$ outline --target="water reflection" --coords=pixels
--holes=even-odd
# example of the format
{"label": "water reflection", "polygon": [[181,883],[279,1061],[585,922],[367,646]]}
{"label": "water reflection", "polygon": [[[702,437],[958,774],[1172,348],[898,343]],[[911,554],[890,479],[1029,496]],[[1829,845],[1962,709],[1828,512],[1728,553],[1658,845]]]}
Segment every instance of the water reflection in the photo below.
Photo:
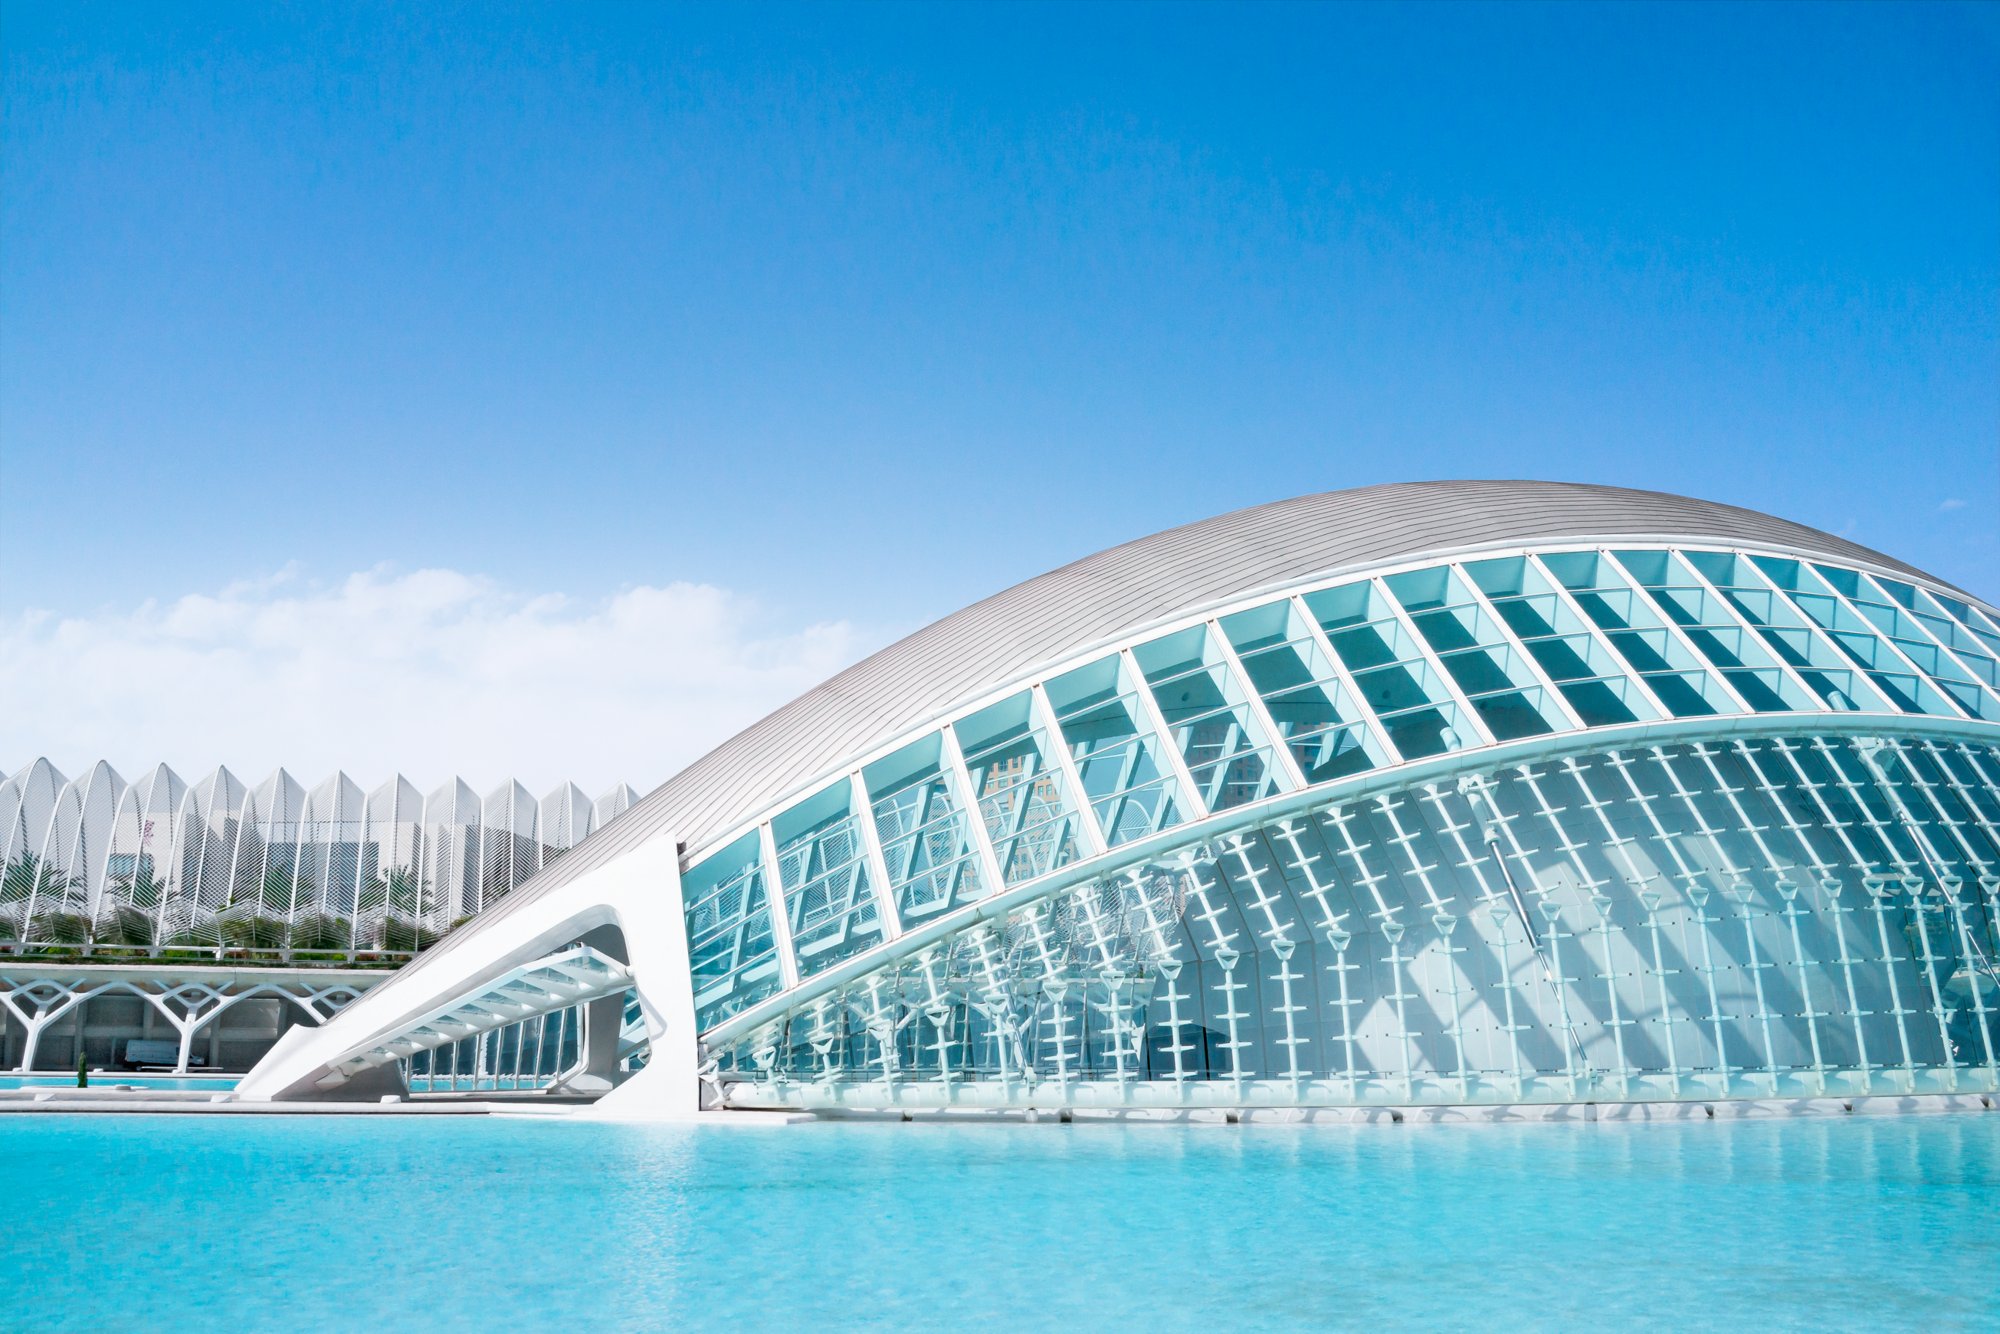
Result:
{"label": "water reflection", "polygon": [[[449,1119],[10,1117],[0,1122],[0,1184],[13,1199],[90,1201],[60,1224],[62,1263],[41,1268],[10,1316],[29,1328],[215,1324],[307,1330],[421,1323],[435,1330],[486,1328],[501,1318],[580,1328],[842,1328],[964,1320],[999,1329],[1143,1323],[1157,1328],[1387,1325],[1447,1328],[1600,1323],[1866,1324],[1887,1328],[1991,1327],[2000,1262],[2000,1115],[1968,1115],[1666,1124],[1269,1127],[821,1125],[734,1130]],[[102,1281],[141,1263],[153,1280],[137,1286]]]}

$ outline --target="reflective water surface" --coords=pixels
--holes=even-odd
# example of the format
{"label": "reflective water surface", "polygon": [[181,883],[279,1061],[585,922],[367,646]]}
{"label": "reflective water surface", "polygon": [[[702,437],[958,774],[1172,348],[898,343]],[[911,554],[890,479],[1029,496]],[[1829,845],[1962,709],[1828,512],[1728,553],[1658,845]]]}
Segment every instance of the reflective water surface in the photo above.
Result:
{"label": "reflective water surface", "polygon": [[[103,1089],[119,1087],[163,1090],[226,1092],[235,1086],[238,1077],[231,1075],[209,1076],[153,1075],[95,1071],[89,1075],[89,1087]],[[63,1090],[76,1088],[75,1075],[60,1072],[28,1075],[0,1075],[0,1089],[45,1088]]]}
{"label": "reflective water surface", "polygon": [[2000,1113],[1649,1125],[1198,1127],[829,1125],[759,1128],[652,1128],[468,1117],[0,1116],[0,1191],[8,1201],[15,1279],[0,1323],[12,1328],[470,1329],[558,1324],[568,1329],[1098,1328],[1501,1327],[1998,1328],[2000,1320]]}

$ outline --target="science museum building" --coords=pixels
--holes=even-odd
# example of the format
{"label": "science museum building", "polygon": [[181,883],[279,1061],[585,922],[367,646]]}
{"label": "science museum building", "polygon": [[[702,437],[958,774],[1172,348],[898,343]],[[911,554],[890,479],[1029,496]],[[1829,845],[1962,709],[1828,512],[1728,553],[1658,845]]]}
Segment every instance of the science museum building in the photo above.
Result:
{"label": "science museum building", "polygon": [[433,1087],[446,1052],[518,1052],[558,1014],[579,1034],[541,1086],[604,1091],[602,1113],[669,1117],[716,1109],[1160,1114],[1191,1109],[1498,1106],[1995,1094],[2000,1081],[2000,613],[1976,596],[1858,544],[1757,512],[1661,494],[1566,483],[1413,483],[1304,497],[1228,514],[1101,552],[963,609],[850,668],[691,765],[319,1025],[294,1024],[236,1090],[243,1100],[377,1098]]}

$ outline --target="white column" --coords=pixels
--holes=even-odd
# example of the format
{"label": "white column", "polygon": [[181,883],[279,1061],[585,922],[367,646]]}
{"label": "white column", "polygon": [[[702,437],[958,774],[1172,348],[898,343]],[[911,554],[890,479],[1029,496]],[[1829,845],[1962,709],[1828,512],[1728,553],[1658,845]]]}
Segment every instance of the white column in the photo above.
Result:
{"label": "white column", "polygon": [[1207,817],[1209,812],[1183,754],[1133,653],[1128,648],[1120,653],[1121,673],[1134,685],[1134,694],[1147,725],[1155,734],[1167,765],[1183,794],[1183,805],[1188,817],[1182,822],[1194,822]]}
{"label": "white column", "polygon": [[782,988],[789,990],[799,985],[800,976],[787,908],[787,904],[773,832],[767,820],[758,827],[764,885],[771,918],[771,926],[778,957]]}
{"label": "white column", "polygon": [[895,940],[903,934],[903,928],[873,812],[868,790],[861,771],[857,769],[849,774],[851,814],[857,826],[873,886],[884,942]]}
{"label": "white column", "polygon": [[1107,844],[1077,770],[1067,742],[1043,686],[1037,682],[1031,689],[1034,725],[1045,734],[1048,752],[1061,775],[1066,799],[1064,804],[1071,809],[1088,857],[1098,855],[1106,850]]}
{"label": "white column", "polygon": [[1206,624],[1206,632],[1211,638],[1228,669],[1242,689],[1248,710],[1267,738],[1276,764],[1284,775],[1289,790],[1300,790],[1308,785],[1302,770],[1279,729],[1252,677],[1217,619],[1211,618]]}

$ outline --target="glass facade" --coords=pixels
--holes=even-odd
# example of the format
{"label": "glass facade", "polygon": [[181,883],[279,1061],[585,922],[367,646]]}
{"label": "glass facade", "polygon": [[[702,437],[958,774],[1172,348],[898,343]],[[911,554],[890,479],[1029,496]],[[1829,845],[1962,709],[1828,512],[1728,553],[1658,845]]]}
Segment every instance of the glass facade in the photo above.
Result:
{"label": "glass facade", "polygon": [[794,1106],[1404,1104],[1994,1092],[2000,1072],[2000,746],[1904,737],[1813,736],[1639,745],[1502,768],[1325,805],[1102,866],[1091,878],[943,937],[720,1048],[733,1104]]}
{"label": "glass facade", "polygon": [[981,898],[988,891],[965,822],[966,803],[943,756],[944,738],[935,734],[869,767],[865,774],[878,839],[883,849],[885,873],[902,922],[915,923]]}
{"label": "glass facade", "polygon": [[[2000,868],[2000,628],[1987,610],[1934,587],[1822,562],[1709,546],[1520,549],[1277,590],[1101,648],[950,717],[691,859],[684,874],[704,1041],[737,1102],[764,1105],[1203,1099],[1300,1102],[1731,1096],[1994,1088]],[[734,875],[777,887],[790,937],[758,936],[759,968],[714,964],[703,950],[722,928],[702,897]]]}
{"label": "glass facade", "polygon": [[698,1023],[704,1030],[777,991],[781,985],[775,934],[772,927],[771,910],[756,838],[746,837],[683,879],[682,892],[688,927],[689,963]]}

